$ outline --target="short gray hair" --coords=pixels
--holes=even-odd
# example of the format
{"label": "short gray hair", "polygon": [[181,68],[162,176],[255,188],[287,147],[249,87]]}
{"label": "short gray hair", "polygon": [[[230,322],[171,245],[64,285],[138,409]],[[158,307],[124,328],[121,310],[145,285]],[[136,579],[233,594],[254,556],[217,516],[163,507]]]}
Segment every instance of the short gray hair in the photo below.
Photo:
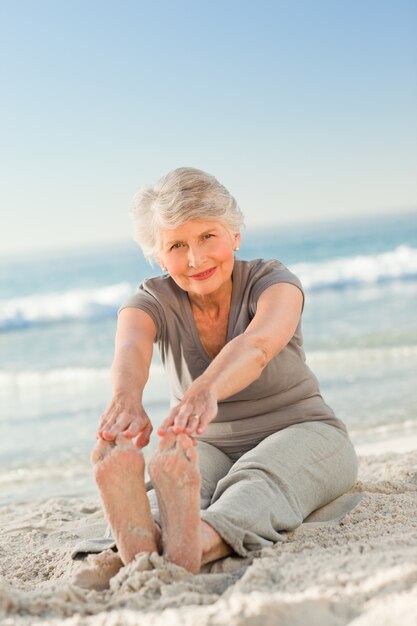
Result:
{"label": "short gray hair", "polygon": [[234,198],[224,186],[213,176],[201,170],[188,167],[182,167],[171,171],[163,177],[153,186],[145,186],[140,188],[134,199],[134,206],[131,212],[134,226],[134,239],[141,247],[145,257],[150,261],[158,256],[160,249],[160,228],[166,229],[175,228],[191,220],[212,221],[219,221],[232,233],[238,233],[244,225],[244,217]]}

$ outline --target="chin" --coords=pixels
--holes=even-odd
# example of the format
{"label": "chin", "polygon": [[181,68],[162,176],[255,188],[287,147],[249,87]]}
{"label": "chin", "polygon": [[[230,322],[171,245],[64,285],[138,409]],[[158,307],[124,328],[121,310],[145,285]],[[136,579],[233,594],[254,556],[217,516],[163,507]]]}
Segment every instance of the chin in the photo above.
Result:
{"label": "chin", "polygon": [[199,282],[200,281],[193,282],[188,285],[187,291],[193,292],[202,295],[207,295],[211,293],[215,292],[221,288],[228,280],[210,280],[210,278],[207,282],[203,281]]}

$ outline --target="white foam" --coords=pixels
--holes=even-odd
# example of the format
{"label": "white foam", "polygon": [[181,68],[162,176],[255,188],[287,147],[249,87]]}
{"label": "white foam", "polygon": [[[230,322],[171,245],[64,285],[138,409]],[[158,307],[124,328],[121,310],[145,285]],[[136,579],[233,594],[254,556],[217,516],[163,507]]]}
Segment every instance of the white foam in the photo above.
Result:
{"label": "white foam", "polygon": [[[28,296],[0,301],[0,330],[10,330],[35,324],[79,320],[89,320],[105,317],[114,317],[120,304],[134,291],[134,286],[127,282],[123,282],[95,289],[82,289]],[[291,269],[301,280],[305,290],[340,288],[349,286],[357,287],[397,280],[417,280],[417,249],[402,245],[389,252],[375,255],[348,257],[317,262],[301,263],[293,265]]]}
{"label": "white foam", "polygon": [[402,245],[393,250],[385,253],[375,255],[346,257],[313,263],[302,263],[293,265],[291,269],[300,279],[305,289],[339,288],[343,287],[376,284],[388,281],[417,279],[417,249]]}
{"label": "white foam", "polygon": [[352,438],[356,451],[359,456],[377,455],[389,453],[389,452],[402,453],[413,451],[417,449],[417,428],[414,432],[410,432],[402,436],[401,435],[375,441],[360,442],[355,442],[354,437]]}
{"label": "white foam", "polygon": [[403,361],[406,360],[412,360],[417,358],[417,345],[406,345],[402,346],[392,346],[342,349],[328,350],[312,350],[307,352],[307,360],[310,365],[333,364],[337,364],[341,363],[346,365],[354,363],[375,362],[382,363]]}
{"label": "white foam", "polygon": [[[17,372],[7,372],[0,369],[0,420],[7,419],[12,415],[14,420],[31,418],[36,418],[47,413],[59,411],[59,407],[64,407],[68,410],[73,409],[79,412],[99,405],[109,400],[111,396],[111,374],[109,368],[84,368],[65,368],[42,371],[28,370]],[[169,391],[167,378],[161,364],[152,363],[148,382],[143,395],[144,406],[151,405],[169,404]]]}
{"label": "white foam", "polygon": [[[78,368],[60,368],[49,370],[25,370],[18,372],[8,372],[0,369],[0,388],[16,388],[25,389],[29,387],[43,387],[62,385],[78,386],[85,387],[97,382],[110,382],[110,372],[109,368],[93,368],[82,367]],[[164,376],[164,371],[162,365],[152,363],[151,367],[150,376],[152,379],[159,378]]]}
{"label": "white foam", "polygon": [[88,455],[85,460],[78,458],[65,461],[61,459],[55,463],[35,464],[33,463],[26,466],[23,465],[18,467],[8,469],[0,473],[0,484],[4,489],[4,486],[15,486],[28,482],[33,483],[43,481],[48,481],[54,477],[62,479],[74,479],[78,477],[82,477],[89,471]]}
{"label": "white foam", "polygon": [[132,293],[132,287],[126,282],[95,289],[83,289],[43,294],[11,299],[0,302],[0,330],[12,329],[39,323],[46,323],[60,321],[93,319],[99,317],[114,316],[122,301]]}
{"label": "white foam", "polygon": [[[43,390],[48,387],[57,387],[83,388],[102,383],[111,385],[111,376],[109,368],[71,367],[73,368],[59,368],[48,370],[26,370],[14,372],[0,370],[0,392],[18,390],[25,391],[31,388]],[[311,350],[307,352],[307,359],[309,364],[314,365],[329,363],[339,363],[373,361],[399,361],[417,358],[417,345],[398,346],[363,348],[354,348],[331,350]],[[152,363],[150,373],[149,384],[157,387],[165,381],[166,377],[162,364]]]}
{"label": "white foam", "polygon": [[73,387],[78,386],[84,387],[99,382],[110,382],[110,374],[108,368],[63,368],[61,369],[46,370],[44,371],[26,370],[18,372],[9,372],[0,370],[0,389],[13,389],[25,390],[32,387],[37,388],[43,388],[57,385],[62,386],[69,385]]}

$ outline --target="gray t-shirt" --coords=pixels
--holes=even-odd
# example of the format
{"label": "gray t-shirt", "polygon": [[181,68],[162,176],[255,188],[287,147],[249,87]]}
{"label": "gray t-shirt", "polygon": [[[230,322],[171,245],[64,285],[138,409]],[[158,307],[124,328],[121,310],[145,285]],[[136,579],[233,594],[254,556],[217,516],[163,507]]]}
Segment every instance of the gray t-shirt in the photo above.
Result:
{"label": "gray t-shirt", "polygon": [[[206,432],[198,438],[217,446],[228,453],[239,453],[249,450],[270,434],[297,423],[320,420],[346,432],[346,427],[322,398],[317,379],[305,362],[300,321],[292,338],[285,348],[269,362],[258,379],[239,392],[219,403],[218,415],[208,426]],[[172,407],[179,402],[195,378],[201,375],[212,361],[200,341],[187,293],[178,286],[169,275],[144,280],[138,291],[124,302],[120,310],[127,307],[139,308],[149,314],[156,326],[156,340],[162,362],[169,378]],[[228,324],[227,341],[244,332],[256,312],[258,298],[265,289],[276,283],[289,283],[295,285],[303,292],[300,280],[279,261],[258,259],[250,261],[236,259],[232,275],[233,283],[231,305]]]}

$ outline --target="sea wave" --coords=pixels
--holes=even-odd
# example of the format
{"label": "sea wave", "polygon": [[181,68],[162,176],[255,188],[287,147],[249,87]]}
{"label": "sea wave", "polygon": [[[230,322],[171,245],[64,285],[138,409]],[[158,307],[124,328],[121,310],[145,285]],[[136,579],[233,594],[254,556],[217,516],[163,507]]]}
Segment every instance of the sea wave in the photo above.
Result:
{"label": "sea wave", "polygon": [[[47,370],[25,370],[13,372],[0,369],[0,394],[19,392],[44,394],[48,389],[71,393],[87,391],[111,385],[111,374],[109,367],[71,367],[69,368],[55,368]],[[308,363],[315,366],[322,365],[329,367],[341,363],[346,366],[366,362],[378,362],[386,364],[398,361],[402,363],[417,360],[417,345],[397,345],[392,346],[315,350],[309,350],[307,354]],[[145,389],[153,400],[165,400],[167,387],[167,377],[163,367],[159,362],[152,362],[150,372],[149,379]]]}
{"label": "sea wave", "polygon": [[89,386],[93,383],[110,382],[110,373],[108,368],[93,368],[81,367],[79,368],[60,368],[49,370],[25,370],[17,372],[11,372],[0,370],[0,390],[26,390],[29,388],[42,388],[59,385],[60,386],[82,387]]}
{"label": "sea wave", "polygon": [[392,363],[397,361],[402,363],[406,361],[417,359],[417,345],[405,345],[401,346],[391,346],[341,349],[327,350],[312,350],[308,351],[307,356],[308,363],[315,366],[320,365],[335,365],[341,363],[346,366],[357,363],[362,365],[366,362]]}
{"label": "sea wave", "polygon": [[[37,294],[0,301],[0,331],[7,331],[56,322],[90,321],[115,316],[120,305],[134,290],[134,286],[125,281],[102,288],[72,290],[55,293]],[[380,285],[388,282],[417,280],[417,249],[402,244],[393,250],[382,254],[356,256],[323,261],[294,264],[291,269],[300,279],[306,290],[336,289],[374,285]]]}
{"label": "sea wave", "polygon": [[[47,370],[26,370],[14,372],[9,372],[4,370],[0,370],[0,391],[5,390],[26,390],[31,388],[44,389],[47,387],[64,387],[68,386],[72,389],[80,387],[85,387],[89,388],[92,384],[110,383],[111,377],[109,368],[103,368],[73,367],[71,368],[58,368]],[[164,376],[164,371],[162,365],[152,363],[150,375],[153,380],[160,379]]]}
{"label": "sea wave", "polygon": [[[0,370],[0,422],[16,423],[20,420],[33,420],[58,419],[58,416],[66,420],[70,414],[73,420],[82,413],[86,415],[104,409],[111,396],[111,374],[109,368],[97,368],[75,367],[73,368],[59,368],[47,370],[26,370],[15,372]],[[169,384],[161,364],[152,363],[149,380],[144,391],[143,398],[144,405],[158,411],[158,407],[164,407],[164,411],[169,405]]]}
{"label": "sea wave", "polygon": [[291,269],[300,279],[306,290],[335,289],[373,285],[394,281],[411,280],[417,280],[417,249],[405,245],[401,245],[391,251],[375,255],[346,257],[313,263],[301,263],[293,265]]}
{"label": "sea wave", "polygon": [[11,330],[41,324],[79,320],[93,320],[106,317],[114,317],[121,302],[132,293],[132,287],[127,281],[101,288],[72,290],[63,292],[34,295],[0,301],[0,330]]}

